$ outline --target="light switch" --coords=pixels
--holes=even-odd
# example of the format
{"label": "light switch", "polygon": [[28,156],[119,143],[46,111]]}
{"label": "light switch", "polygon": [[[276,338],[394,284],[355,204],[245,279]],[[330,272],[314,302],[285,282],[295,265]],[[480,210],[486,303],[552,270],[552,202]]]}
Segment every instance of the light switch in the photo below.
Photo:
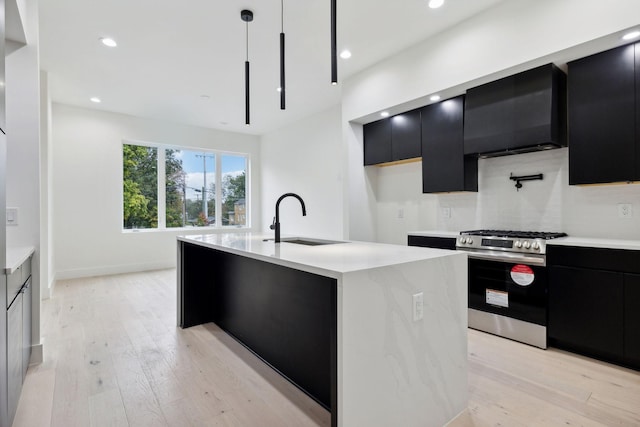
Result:
{"label": "light switch", "polygon": [[6,225],[18,225],[18,208],[7,208],[6,211]]}

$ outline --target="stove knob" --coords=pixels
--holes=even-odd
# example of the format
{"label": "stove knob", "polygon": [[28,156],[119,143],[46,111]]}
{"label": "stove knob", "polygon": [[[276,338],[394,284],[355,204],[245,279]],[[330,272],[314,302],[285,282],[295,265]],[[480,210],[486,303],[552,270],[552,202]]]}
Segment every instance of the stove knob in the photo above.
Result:
{"label": "stove knob", "polygon": [[464,244],[466,243],[466,239],[467,238],[463,237],[461,238],[460,239],[460,244]]}
{"label": "stove knob", "polygon": [[531,246],[531,245],[529,241],[525,241],[523,244],[523,246],[525,249],[529,249]]}
{"label": "stove knob", "polygon": [[468,238],[467,241],[468,244],[473,244],[473,240],[472,238]]}
{"label": "stove knob", "polygon": [[518,239],[515,243],[516,248],[521,248],[522,246],[522,244]]}
{"label": "stove knob", "polygon": [[535,250],[540,250],[540,246],[538,242],[534,242],[532,245],[532,248]]}

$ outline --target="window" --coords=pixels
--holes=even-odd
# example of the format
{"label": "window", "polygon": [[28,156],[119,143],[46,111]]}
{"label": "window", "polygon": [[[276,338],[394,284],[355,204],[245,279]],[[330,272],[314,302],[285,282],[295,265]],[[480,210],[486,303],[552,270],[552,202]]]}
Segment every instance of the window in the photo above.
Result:
{"label": "window", "polygon": [[210,151],[178,149],[173,147],[153,146],[123,143],[123,229],[153,228],[164,229],[191,227],[246,227],[249,223],[247,215],[247,189],[246,180],[248,168],[248,156],[243,154],[232,154]]}

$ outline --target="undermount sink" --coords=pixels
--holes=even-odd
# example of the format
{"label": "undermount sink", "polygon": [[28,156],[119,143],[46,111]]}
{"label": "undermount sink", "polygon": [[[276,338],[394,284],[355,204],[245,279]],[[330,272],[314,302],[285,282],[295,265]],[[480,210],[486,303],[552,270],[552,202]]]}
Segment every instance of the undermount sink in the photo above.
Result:
{"label": "undermount sink", "polygon": [[[329,245],[333,244],[348,243],[343,241],[338,241],[326,240],[311,238],[292,237],[288,238],[282,238],[280,242],[287,243],[299,244],[303,245],[312,246]],[[274,239],[265,239],[270,241]]]}

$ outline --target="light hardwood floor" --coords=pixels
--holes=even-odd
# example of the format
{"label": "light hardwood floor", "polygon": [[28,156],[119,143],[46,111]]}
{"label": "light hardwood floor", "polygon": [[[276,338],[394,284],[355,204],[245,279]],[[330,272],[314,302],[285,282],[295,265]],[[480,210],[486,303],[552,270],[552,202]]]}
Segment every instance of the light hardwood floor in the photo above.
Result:
{"label": "light hardwood floor", "polygon": [[[13,427],[70,426],[329,426],[329,416],[327,412],[211,323],[183,330],[176,326],[175,269],[153,272],[61,281],[57,283],[52,298],[43,302],[42,324],[45,352],[44,363],[29,368]],[[451,426],[640,426],[640,373],[554,349],[542,350],[469,329],[469,408]]]}

